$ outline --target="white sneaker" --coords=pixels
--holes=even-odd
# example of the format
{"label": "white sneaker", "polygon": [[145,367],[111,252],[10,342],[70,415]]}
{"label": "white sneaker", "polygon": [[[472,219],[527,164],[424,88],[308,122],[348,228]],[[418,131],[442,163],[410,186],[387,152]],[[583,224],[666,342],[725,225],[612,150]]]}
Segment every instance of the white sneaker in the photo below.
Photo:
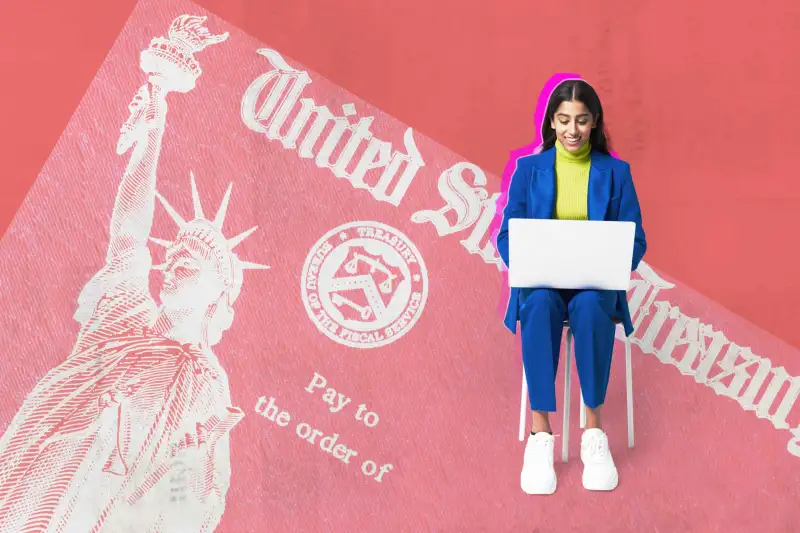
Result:
{"label": "white sneaker", "polygon": [[585,431],[582,436],[581,445],[581,459],[584,464],[584,469],[582,479],[584,489],[595,491],[612,491],[618,486],[618,473],[611,454],[606,434],[601,429],[593,428]]}
{"label": "white sneaker", "polygon": [[547,495],[555,493],[557,482],[554,467],[554,437],[550,434],[541,432],[534,435],[530,435],[526,444],[523,467],[521,474],[521,488],[525,493],[533,495]]}

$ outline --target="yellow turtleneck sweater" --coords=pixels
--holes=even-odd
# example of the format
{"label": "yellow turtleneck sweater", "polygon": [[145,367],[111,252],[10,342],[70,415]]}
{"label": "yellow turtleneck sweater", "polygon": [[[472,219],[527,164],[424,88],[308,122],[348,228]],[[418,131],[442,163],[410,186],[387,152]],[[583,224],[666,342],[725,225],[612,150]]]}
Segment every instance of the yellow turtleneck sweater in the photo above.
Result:
{"label": "yellow turtleneck sweater", "polygon": [[557,140],[555,145],[556,151],[555,163],[556,179],[556,195],[555,218],[562,220],[588,220],[588,191],[591,147],[588,141],[576,152],[571,153]]}

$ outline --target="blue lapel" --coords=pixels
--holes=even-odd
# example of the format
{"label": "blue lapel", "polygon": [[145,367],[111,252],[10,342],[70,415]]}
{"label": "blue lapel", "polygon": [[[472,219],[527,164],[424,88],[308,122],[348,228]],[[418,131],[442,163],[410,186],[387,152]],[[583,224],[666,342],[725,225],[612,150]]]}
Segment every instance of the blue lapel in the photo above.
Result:
{"label": "blue lapel", "polygon": [[541,153],[538,163],[534,170],[533,182],[528,199],[531,207],[529,217],[536,219],[549,219],[553,218],[555,211],[556,189],[555,164],[555,147]]}
{"label": "blue lapel", "polygon": [[608,164],[610,156],[592,150],[591,155],[591,164],[589,178],[588,205],[588,216],[589,220],[604,220],[607,212],[611,195],[612,181],[612,174]]}
{"label": "blue lapel", "polygon": [[[535,174],[529,197],[530,212],[529,217],[539,219],[552,219],[555,213],[556,189],[555,162],[555,149],[552,148],[541,153],[539,163],[534,170]],[[589,178],[588,203],[587,207],[589,220],[604,220],[607,212],[611,195],[612,175],[611,170],[608,164],[610,156],[594,151],[591,154],[591,164]]]}

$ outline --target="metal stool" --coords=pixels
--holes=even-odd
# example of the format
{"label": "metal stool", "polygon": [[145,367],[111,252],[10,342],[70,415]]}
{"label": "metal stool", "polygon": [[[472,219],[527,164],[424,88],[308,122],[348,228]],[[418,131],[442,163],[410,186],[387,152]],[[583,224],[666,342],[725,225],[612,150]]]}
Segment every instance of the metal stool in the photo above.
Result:
{"label": "metal stool", "polygon": [[[564,320],[564,326],[567,330],[566,340],[564,393],[562,444],[562,461],[567,462],[568,456],[569,420],[570,404],[572,343],[573,337],[568,320]],[[627,418],[628,432],[628,444],[631,449],[634,445],[634,431],[633,408],[631,348],[630,339],[623,334],[625,347],[626,371]],[[528,395],[525,371],[523,367],[519,437],[520,441],[524,441],[527,432],[526,423],[526,418],[528,402]],[[580,424],[581,428],[585,428],[586,418],[585,405],[581,393],[581,413]],[[621,321],[615,320],[616,327],[621,327]]]}

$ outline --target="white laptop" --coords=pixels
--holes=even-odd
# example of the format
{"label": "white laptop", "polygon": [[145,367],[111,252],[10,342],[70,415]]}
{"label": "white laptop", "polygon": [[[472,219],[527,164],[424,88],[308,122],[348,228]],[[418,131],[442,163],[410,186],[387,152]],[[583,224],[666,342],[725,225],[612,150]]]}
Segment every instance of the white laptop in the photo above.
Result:
{"label": "white laptop", "polygon": [[629,290],[635,232],[635,223],[610,221],[582,221],[539,219],[510,219],[509,224],[509,283],[511,287],[522,288]]}

